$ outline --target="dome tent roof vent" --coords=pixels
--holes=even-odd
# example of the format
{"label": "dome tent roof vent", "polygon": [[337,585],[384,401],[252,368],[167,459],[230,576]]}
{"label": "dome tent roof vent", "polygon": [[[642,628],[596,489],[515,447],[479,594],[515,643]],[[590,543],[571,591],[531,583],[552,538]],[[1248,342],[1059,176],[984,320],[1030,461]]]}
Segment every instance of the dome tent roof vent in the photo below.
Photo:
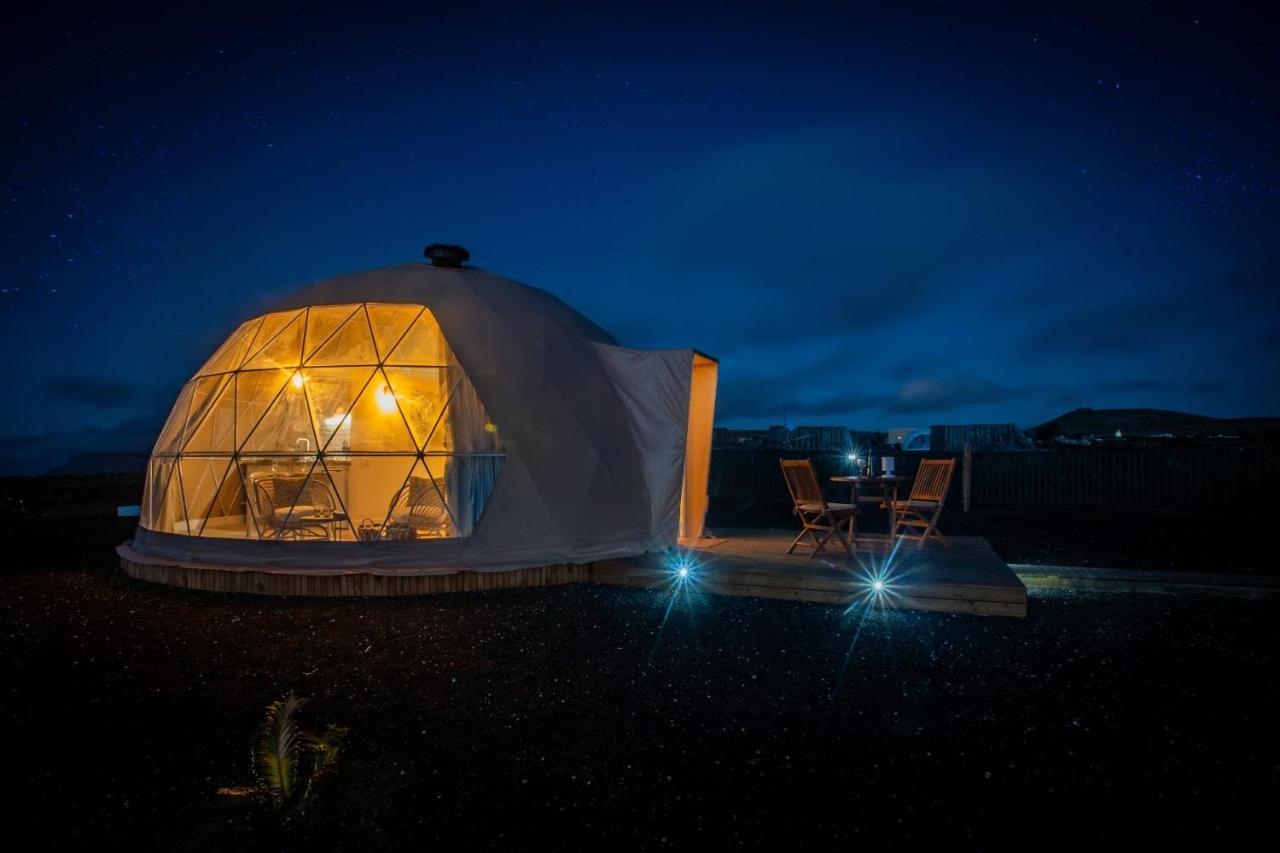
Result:
{"label": "dome tent roof vent", "polygon": [[433,266],[448,268],[459,268],[470,259],[470,252],[462,246],[450,244],[432,243],[425,248],[423,254]]}

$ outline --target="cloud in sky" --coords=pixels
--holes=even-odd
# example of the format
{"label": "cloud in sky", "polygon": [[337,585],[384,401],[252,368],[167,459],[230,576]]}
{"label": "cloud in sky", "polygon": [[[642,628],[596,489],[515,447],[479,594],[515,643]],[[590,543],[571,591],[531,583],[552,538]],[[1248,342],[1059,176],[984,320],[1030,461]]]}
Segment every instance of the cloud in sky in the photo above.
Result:
{"label": "cloud in sky", "polygon": [[127,380],[94,374],[54,375],[44,381],[44,390],[49,396],[60,402],[66,402],[101,409],[118,409],[128,407],[134,403],[139,394],[137,386]]}
{"label": "cloud in sky", "polygon": [[43,473],[73,455],[83,453],[145,452],[150,449],[157,436],[167,412],[153,411],[127,415],[101,423],[89,425],[72,430],[0,435],[0,469],[9,473],[28,474]]}

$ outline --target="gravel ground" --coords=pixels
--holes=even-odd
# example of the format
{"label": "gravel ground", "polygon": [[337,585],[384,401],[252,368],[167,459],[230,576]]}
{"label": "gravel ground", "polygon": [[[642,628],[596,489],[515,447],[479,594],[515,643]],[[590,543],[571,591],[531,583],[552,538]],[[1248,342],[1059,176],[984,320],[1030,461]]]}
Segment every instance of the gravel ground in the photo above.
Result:
{"label": "gravel ground", "polygon": [[[0,728],[5,734],[10,836],[35,828],[44,847],[103,847],[108,842],[177,849],[386,849],[435,845],[453,849],[612,846],[648,849],[710,844],[745,848],[874,846],[998,848],[1014,843],[1227,843],[1267,820],[1280,792],[1276,631],[1280,600],[1033,590],[1028,620],[881,611],[847,613],[839,607],[583,586],[409,599],[285,600],[192,593],[130,581],[116,572],[113,548],[133,526],[102,511],[130,500],[137,478],[36,478],[0,482],[0,530],[12,544],[0,585]],[[249,745],[266,704],[291,689],[309,698],[304,724],[342,723],[352,731],[339,767],[306,811],[285,821],[214,795],[216,788],[250,782]],[[978,517],[1005,559],[1145,568],[1182,541],[1197,563],[1213,550],[1200,528],[1169,522],[1169,533],[1124,552],[1121,534],[1081,535],[1081,520],[1009,521]]]}
{"label": "gravel ground", "polygon": [[[51,845],[100,847],[105,840],[185,849],[454,847],[472,849],[599,844],[648,849],[695,844],[755,848],[798,845],[991,848],[1072,838],[1113,844],[1130,836],[1146,844],[1239,838],[1269,815],[1278,791],[1276,600],[1035,592],[1027,621],[886,611],[848,612],[836,607],[584,586],[392,600],[282,600],[200,594],[143,584],[103,571],[9,572],[0,595],[0,664],[5,694],[0,722],[7,736],[12,833],[31,823]],[[351,727],[340,768],[307,811],[285,822],[213,795],[215,787],[248,783],[248,744],[266,703],[291,688],[310,698],[303,720]]]}

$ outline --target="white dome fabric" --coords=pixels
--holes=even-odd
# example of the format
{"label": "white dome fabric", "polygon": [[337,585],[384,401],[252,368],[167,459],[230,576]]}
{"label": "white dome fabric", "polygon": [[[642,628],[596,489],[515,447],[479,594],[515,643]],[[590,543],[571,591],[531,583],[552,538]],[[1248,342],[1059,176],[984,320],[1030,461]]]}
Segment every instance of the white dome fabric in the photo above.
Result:
{"label": "white dome fabric", "polygon": [[[476,519],[452,509],[439,534],[407,541],[387,537],[388,524],[371,540],[325,533],[340,525],[318,526],[324,536],[281,538],[279,531],[240,538],[204,535],[188,520],[188,530],[173,532],[145,517],[132,546],[139,554],[198,563],[343,571],[358,567],[410,571],[496,570],[584,562],[675,546],[681,525],[682,491],[691,472],[686,461],[694,360],[709,361],[690,349],[650,352],[618,348],[607,333],[549,293],[476,269],[413,264],[339,276],[304,287],[272,309],[272,315],[322,306],[424,306],[447,340],[449,359],[478,399],[479,421],[495,436],[456,430],[446,446],[431,446],[411,428],[424,464],[449,458],[455,464],[472,451],[502,462]],[[337,438],[316,428],[315,470],[351,463],[357,449],[334,450]],[[379,344],[366,369],[388,379],[388,387],[369,386],[409,408],[393,377],[395,369]],[[226,452],[228,470],[244,473],[255,455],[239,436]],[[159,475],[170,454],[162,433],[149,474],[148,495],[162,486]],[[295,384],[312,380],[306,347],[296,369]],[[434,483],[450,504],[458,500],[439,474],[420,479]],[[707,460],[700,453],[693,482],[705,487]],[[685,517],[686,534],[700,533],[701,518]],[[367,459],[380,460],[382,451],[367,450]],[[691,506],[706,508],[704,493]],[[354,516],[342,529],[355,532]],[[349,502],[337,494],[339,511]],[[341,423],[341,413],[323,421]],[[291,518],[288,508],[275,517]]]}

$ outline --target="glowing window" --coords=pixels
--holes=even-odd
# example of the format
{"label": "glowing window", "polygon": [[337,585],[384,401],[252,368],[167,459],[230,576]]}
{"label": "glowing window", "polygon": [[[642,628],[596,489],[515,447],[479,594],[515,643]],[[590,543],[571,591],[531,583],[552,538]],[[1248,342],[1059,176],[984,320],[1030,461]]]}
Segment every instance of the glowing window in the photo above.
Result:
{"label": "glowing window", "polygon": [[504,456],[500,430],[493,424],[430,312],[421,306],[364,303],[306,308],[269,314],[243,323],[185,385],[155,445],[150,462],[140,522],[143,527],[162,532],[205,537],[342,540],[389,540],[470,536],[495,485]]}

